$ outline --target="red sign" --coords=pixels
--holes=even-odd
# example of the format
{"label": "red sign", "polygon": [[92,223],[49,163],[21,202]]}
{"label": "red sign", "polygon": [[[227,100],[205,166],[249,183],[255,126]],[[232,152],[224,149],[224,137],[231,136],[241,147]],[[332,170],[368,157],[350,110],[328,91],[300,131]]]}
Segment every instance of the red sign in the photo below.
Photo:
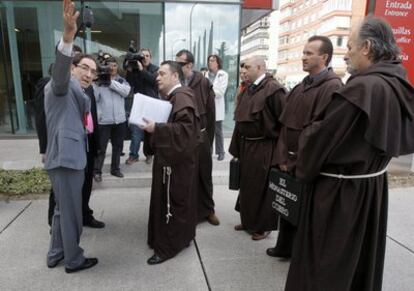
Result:
{"label": "red sign", "polygon": [[272,9],[273,1],[274,0],[245,0],[243,4],[243,8],[248,9]]}
{"label": "red sign", "polygon": [[414,33],[414,1],[408,0],[376,0],[375,10],[374,14],[379,17],[384,18],[392,27],[396,41],[401,49],[403,63],[407,71],[409,80],[414,84]]}

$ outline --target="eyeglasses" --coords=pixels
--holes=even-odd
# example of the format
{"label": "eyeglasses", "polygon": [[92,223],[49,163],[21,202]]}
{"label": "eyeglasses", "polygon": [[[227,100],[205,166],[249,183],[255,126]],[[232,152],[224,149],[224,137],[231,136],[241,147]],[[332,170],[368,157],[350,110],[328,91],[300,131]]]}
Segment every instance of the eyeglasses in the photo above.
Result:
{"label": "eyeglasses", "polygon": [[184,66],[189,63],[187,62],[177,62],[182,68]]}
{"label": "eyeglasses", "polygon": [[84,64],[77,64],[76,67],[78,67],[85,72],[88,73],[90,72],[91,75],[94,79],[97,75],[97,71],[95,69],[91,69],[88,65]]}

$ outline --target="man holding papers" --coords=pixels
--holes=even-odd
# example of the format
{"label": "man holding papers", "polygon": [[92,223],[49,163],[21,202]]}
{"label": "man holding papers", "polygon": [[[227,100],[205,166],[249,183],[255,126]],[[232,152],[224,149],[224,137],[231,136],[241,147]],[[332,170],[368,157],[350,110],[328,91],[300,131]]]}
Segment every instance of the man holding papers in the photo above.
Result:
{"label": "man holding papers", "polygon": [[154,255],[146,262],[151,265],[161,263],[173,257],[185,247],[189,246],[191,240],[195,237],[196,215],[195,177],[198,153],[197,152],[197,145],[200,132],[200,123],[199,114],[193,101],[193,92],[190,88],[180,86],[183,75],[180,65],[172,61],[166,61],[161,64],[158,74],[157,81],[160,94],[173,105],[167,123],[157,123],[144,117],[145,125],[141,125],[142,129],[150,133],[150,145],[154,153],[153,175],[148,228],[148,245],[154,249]]}

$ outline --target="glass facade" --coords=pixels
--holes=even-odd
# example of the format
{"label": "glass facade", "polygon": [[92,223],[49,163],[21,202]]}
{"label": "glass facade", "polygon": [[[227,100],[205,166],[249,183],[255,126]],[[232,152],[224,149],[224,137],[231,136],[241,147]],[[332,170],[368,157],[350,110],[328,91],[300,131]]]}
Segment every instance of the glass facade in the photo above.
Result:
{"label": "glass facade", "polygon": [[[94,26],[81,32],[75,43],[88,53],[96,53],[100,50],[121,58],[126,53],[130,40],[134,40],[138,48],[149,48],[153,54],[152,63],[157,64],[166,59],[174,59],[175,53],[182,48],[190,49],[195,55],[197,69],[206,66],[207,55],[211,53],[220,55],[224,61],[224,68],[229,74],[229,85],[226,95],[226,117],[225,126],[229,131],[232,127],[233,99],[236,91],[239,48],[240,1],[221,0],[204,2],[184,1],[177,2],[163,1],[85,1],[94,11]],[[61,11],[62,1],[0,1],[0,135],[9,134],[27,134],[35,131],[34,113],[34,95],[36,83],[42,76],[46,76],[49,66],[54,60],[55,45],[61,37],[62,27]],[[79,9],[79,1],[74,1]]]}

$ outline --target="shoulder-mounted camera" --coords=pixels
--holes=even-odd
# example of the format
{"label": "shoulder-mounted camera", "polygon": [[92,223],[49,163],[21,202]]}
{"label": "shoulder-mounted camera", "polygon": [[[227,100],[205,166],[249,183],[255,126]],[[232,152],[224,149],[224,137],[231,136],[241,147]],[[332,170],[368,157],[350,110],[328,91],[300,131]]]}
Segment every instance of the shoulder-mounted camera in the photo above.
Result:
{"label": "shoulder-mounted camera", "polygon": [[135,41],[131,40],[129,45],[128,50],[125,57],[124,65],[124,69],[130,68],[130,69],[134,70],[138,70],[138,66],[137,61],[141,62],[145,59],[144,55],[140,52],[138,52],[135,46]]}
{"label": "shoulder-mounted camera", "polygon": [[97,58],[98,68],[97,82],[98,86],[102,86],[106,87],[110,86],[111,82],[111,68],[108,63],[108,62],[112,57],[109,53],[105,53],[99,50]]}

